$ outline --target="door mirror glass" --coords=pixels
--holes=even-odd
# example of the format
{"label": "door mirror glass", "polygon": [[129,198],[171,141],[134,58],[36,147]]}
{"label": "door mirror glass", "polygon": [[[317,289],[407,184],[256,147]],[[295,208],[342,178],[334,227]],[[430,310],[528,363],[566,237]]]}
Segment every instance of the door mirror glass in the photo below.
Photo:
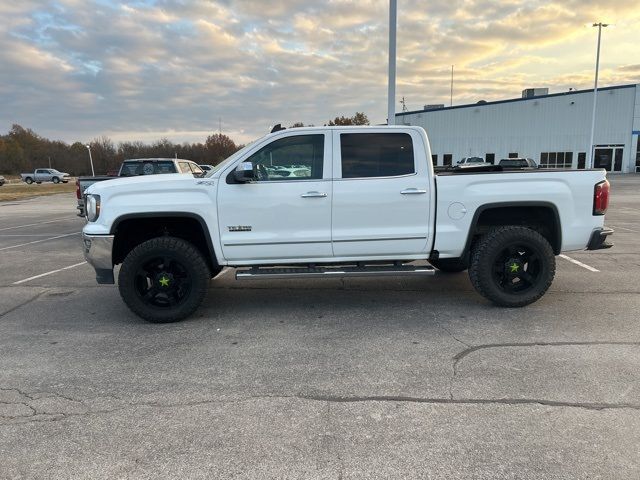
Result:
{"label": "door mirror glass", "polygon": [[252,162],[242,162],[237,167],[234,172],[234,177],[236,181],[240,183],[245,183],[257,180],[254,170],[254,167]]}

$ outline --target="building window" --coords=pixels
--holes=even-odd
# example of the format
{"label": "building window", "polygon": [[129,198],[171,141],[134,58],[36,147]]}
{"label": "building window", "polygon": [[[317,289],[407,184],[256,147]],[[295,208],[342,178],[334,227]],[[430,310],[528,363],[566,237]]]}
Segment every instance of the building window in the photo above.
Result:
{"label": "building window", "polygon": [[577,168],[580,169],[585,169],[586,157],[586,153],[584,152],[579,152],[578,157],[578,164]]}
{"label": "building window", "polygon": [[485,160],[487,163],[494,164],[495,162],[495,153],[486,153],[485,156]]}
{"label": "building window", "polygon": [[573,164],[573,152],[565,152],[565,168],[569,169],[572,168]]}
{"label": "building window", "polygon": [[564,169],[572,167],[573,157],[573,152],[542,152],[540,158],[540,164],[541,168],[555,168]]}
{"label": "building window", "polygon": [[444,154],[443,159],[443,165],[447,166],[451,166],[452,164],[452,154]]}
{"label": "building window", "polygon": [[433,166],[436,166],[437,164],[438,159],[438,155],[437,154],[433,154],[432,157],[432,162]]}
{"label": "building window", "polygon": [[508,155],[508,158],[518,158],[519,156],[517,152],[513,153],[509,153]]}

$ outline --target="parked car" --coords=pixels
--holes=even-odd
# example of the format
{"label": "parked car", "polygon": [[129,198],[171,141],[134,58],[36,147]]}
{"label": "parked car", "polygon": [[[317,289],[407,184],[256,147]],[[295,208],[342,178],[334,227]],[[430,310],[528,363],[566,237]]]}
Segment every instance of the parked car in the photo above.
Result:
{"label": "parked car", "polygon": [[[435,268],[447,273],[467,270],[475,290],[496,305],[520,308],[541,298],[554,280],[555,256],[564,251],[609,248],[606,238],[614,232],[603,225],[610,192],[605,170],[505,172],[470,166],[434,175],[427,133],[418,126],[374,127],[310,127],[276,131],[243,148],[217,166],[205,180],[176,175],[119,179],[92,185],[86,192],[87,220],[83,233],[84,256],[95,269],[98,284],[115,284],[114,266],[119,264],[118,286],[122,299],[133,312],[151,322],[171,322],[188,317],[203,301],[210,281],[224,266],[236,269],[236,279],[306,278],[393,275],[434,275]],[[310,169],[310,177],[272,178],[265,167],[289,162]],[[415,264],[415,260],[429,261],[432,266]]]}
{"label": "parked car", "polygon": [[5,177],[4,177],[0,175],[0,186],[3,186],[6,182]]}
{"label": "parked car", "polygon": [[505,169],[536,169],[540,167],[537,164],[533,159],[529,158],[506,158],[500,160],[498,164]]}
{"label": "parked car", "polygon": [[205,172],[195,162],[183,159],[163,158],[144,158],[142,159],[130,159],[124,160],[116,176],[107,176],[79,177],[76,181],[76,191],[78,216],[85,216],[83,195],[87,188],[95,183],[113,179],[119,177],[126,177],[150,175],[177,173],[190,174],[194,176],[203,176]]}
{"label": "parked car", "polygon": [[475,165],[488,163],[481,157],[473,156],[471,157],[465,157],[458,161],[457,164],[460,165],[464,165],[473,164]]}
{"label": "parked car", "polygon": [[32,173],[24,173],[20,174],[22,179],[25,183],[30,184],[35,183],[40,184],[44,182],[52,182],[56,184],[61,183],[59,182],[66,183],[69,181],[70,174],[68,173],[60,172],[54,169],[37,169]]}

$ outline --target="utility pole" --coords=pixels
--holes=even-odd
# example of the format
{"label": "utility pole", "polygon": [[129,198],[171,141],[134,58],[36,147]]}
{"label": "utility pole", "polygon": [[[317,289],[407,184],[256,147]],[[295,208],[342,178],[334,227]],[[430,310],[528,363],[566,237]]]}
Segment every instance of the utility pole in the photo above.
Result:
{"label": "utility pole", "polygon": [[397,0],[390,0],[389,19],[389,49],[388,72],[388,114],[387,125],[395,125],[395,100],[396,78],[396,39],[397,17]]}
{"label": "utility pole", "polygon": [[48,159],[49,163],[49,169],[51,169],[51,158],[49,155]]}
{"label": "utility pole", "polygon": [[597,99],[598,80],[601,36],[602,28],[610,25],[601,22],[592,24],[593,27],[598,27],[597,49],[596,58],[594,89],[592,117],[590,139],[588,148],[589,154],[586,168],[593,168],[594,160],[594,139],[596,115]]}
{"label": "utility pole", "polygon": [[407,112],[408,110],[406,106],[406,104],[405,97],[403,96],[400,102],[402,106],[402,112]]}
{"label": "utility pole", "polygon": [[87,144],[86,147],[88,149],[90,162],[91,168],[92,176],[95,176],[95,173],[92,158],[91,150],[90,145]]}
{"label": "utility pole", "polygon": [[452,65],[451,68],[451,76],[450,95],[450,106],[452,106],[453,90],[453,81],[454,69],[454,65]]}
{"label": "utility pole", "polygon": [[221,117],[219,117],[219,132],[220,136],[222,134],[221,125]]}

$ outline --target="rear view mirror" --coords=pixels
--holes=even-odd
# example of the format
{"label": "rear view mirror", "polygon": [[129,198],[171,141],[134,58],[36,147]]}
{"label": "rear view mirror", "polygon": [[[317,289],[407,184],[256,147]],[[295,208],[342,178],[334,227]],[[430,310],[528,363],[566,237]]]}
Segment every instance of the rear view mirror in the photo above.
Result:
{"label": "rear view mirror", "polygon": [[235,170],[234,175],[235,180],[240,183],[245,183],[255,181],[256,177],[254,169],[252,162],[241,162]]}

